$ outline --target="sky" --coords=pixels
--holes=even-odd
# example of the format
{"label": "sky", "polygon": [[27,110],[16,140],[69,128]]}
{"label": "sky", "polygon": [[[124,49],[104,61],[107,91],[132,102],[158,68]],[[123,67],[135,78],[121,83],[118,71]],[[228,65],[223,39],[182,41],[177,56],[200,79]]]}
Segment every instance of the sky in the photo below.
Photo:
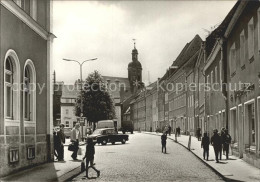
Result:
{"label": "sky", "polygon": [[143,69],[142,74],[144,83],[152,82],[156,81],[158,77],[162,77],[184,47],[186,43],[190,42],[197,33],[204,41],[209,32],[215,29],[223,20],[237,1],[161,1],[157,0],[151,1],[89,1],[85,0],[79,1],[61,1],[57,0],[53,2],[53,32],[57,38],[53,42],[53,67],[56,73],[56,81],[63,81],[67,84],[73,84],[76,79],[80,78],[80,72],[79,65],[75,62],[68,62],[63,60],[63,58],[77,60],[81,62],[88,59],[97,58],[97,60],[84,63],[83,68],[83,80],[90,73],[97,69],[103,76],[127,77],[128,73],[127,69],[128,65],[132,60],[131,53],[134,46],[133,39],[136,39],[136,47],[139,53],[138,57]]}

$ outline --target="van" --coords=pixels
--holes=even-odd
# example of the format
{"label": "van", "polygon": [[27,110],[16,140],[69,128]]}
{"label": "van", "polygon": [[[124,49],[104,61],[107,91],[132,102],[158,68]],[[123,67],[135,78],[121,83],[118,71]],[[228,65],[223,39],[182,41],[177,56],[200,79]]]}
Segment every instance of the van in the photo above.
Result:
{"label": "van", "polygon": [[107,128],[115,128],[114,123],[114,121],[112,120],[101,120],[97,122],[96,129]]}

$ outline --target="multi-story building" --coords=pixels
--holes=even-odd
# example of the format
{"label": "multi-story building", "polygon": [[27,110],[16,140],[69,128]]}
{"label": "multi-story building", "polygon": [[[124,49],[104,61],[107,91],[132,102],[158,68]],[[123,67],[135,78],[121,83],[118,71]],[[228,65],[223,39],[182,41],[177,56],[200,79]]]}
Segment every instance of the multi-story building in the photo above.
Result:
{"label": "multi-story building", "polygon": [[205,77],[203,71],[204,66],[205,62],[205,51],[204,47],[205,43],[203,42],[199,53],[198,58],[195,65],[194,72],[194,81],[196,88],[194,95],[194,105],[195,123],[195,128],[201,128],[201,132],[204,133],[205,131],[205,93],[204,89]]}
{"label": "multi-story building", "polygon": [[152,101],[152,131],[156,131],[156,130],[158,126],[158,96],[157,85],[157,81],[153,83],[151,87]]}
{"label": "multi-story building", "polygon": [[224,44],[226,51],[225,58],[227,61],[227,82],[229,86],[227,99],[228,103],[227,105],[229,114],[229,121],[227,126],[232,137],[232,148],[234,153],[248,162],[260,168],[260,110],[260,74],[259,70],[260,66],[260,58],[259,54],[260,46],[260,1],[238,1],[235,6],[236,8],[230,22],[226,27],[226,30],[224,36],[225,40]]}
{"label": "multi-story building", "polygon": [[102,76],[102,77],[107,85],[107,89],[113,101],[115,108],[115,118],[113,118],[114,122],[116,123],[116,127],[119,129],[121,128],[122,112],[122,108],[121,103],[130,96],[131,96],[130,86],[128,78],[118,77],[106,76]]}
{"label": "multi-story building", "polygon": [[[152,131],[153,125],[152,127],[153,113],[152,114],[153,108],[152,106],[153,102],[153,97],[151,89],[153,88],[152,85],[154,84],[150,84],[147,88],[146,86],[146,90],[144,90],[145,94],[145,110],[146,116],[145,120],[146,118],[145,125],[145,131]],[[147,89],[148,88],[150,89]]]}
{"label": "multi-story building", "polygon": [[188,43],[186,45],[173,63],[171,67],[175,68],[169,71],[169,77],[167,83],[172,85],[166,85],[166,90],[168,90],[169,104],[169,120],[172,124],[173,128],[180,127],[184,133],[188,133],[192,127],[192,132],[194,129],[194,104],[192,104],[194,101],[194,92],[190,92],[187,88],[187,78],[190,83],[194,82],[193,69],[199,53],[200,46],[202,41],[200,37],[197,35]]}
{"label": "multi-story building", "polygon": [[234,15],[238,2],[232,9],[219,26],[219,27],[214,30],[206,39],[205,47],[205,51],[206,61],[204,69],[205,77],[205,85],[206,83],[205,92],[205,106],[206,126],[206,130],[211,136],[213,133],[213,129],[218,129],[219,131],[222,127],[227,128],[228,126],[227,98],[226,86],[227,84],[227,62],[225,57],[226,53],[224,34],[227,26],[230,23],[231,19]]}
{"label": "multi-story building", "polygon": [[75,106],[79,92],[80,92],[79,89],[76,88],[75,85],[63,85],[62,90],[62,94],[60,102],[60,115],[61,123],[65,125],[65,127],[68,127],[73,128],[77,122],[79,122],[77,115],[76,117]]}
{"label": "multi-story building", "polygon": [[1,24],[0,29],[0,69],[0,77],[2,78],[0,82],[0,123],[0,176],[4,176],[23,168],[46,162],[53,158],[52,137],[52,126],[53,121],[52,117],[51,68],[51,57],[52,41],[54,37],[52,33],[51,20],[52,4],[51,0],[42,1],[30,0],[32,1],[18,0],[0,0],[0,20]]}

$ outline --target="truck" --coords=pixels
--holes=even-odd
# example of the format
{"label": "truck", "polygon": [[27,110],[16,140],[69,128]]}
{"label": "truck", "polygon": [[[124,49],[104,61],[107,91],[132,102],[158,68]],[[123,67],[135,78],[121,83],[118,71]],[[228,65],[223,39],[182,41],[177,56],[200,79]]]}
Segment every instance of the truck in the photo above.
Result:
{"label": "truck", "polygon": [[125,132],[131,132],[129,133],[133,134],[134,126],[133,127],[133,122],[130,120],[122,120],[121,127],[123,134],[127,133]]}

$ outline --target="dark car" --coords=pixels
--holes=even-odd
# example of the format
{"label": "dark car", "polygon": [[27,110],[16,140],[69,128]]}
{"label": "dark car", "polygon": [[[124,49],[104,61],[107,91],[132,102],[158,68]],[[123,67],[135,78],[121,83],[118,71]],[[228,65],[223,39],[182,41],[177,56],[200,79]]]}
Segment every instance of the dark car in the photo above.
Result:
{"label": "dark car", "polygon": [[120,143],[125,144],[127,140],[128,142],[129,136],[125,134],[118,134],[115,130],[114,128],[105,128],[103,129],[97,129],[90,135],[88,137],[93,139],[93,142],[96,143],[100,144],[105,145],[108,143],[116,144],[114,143],[116,142],[122,142]]}

